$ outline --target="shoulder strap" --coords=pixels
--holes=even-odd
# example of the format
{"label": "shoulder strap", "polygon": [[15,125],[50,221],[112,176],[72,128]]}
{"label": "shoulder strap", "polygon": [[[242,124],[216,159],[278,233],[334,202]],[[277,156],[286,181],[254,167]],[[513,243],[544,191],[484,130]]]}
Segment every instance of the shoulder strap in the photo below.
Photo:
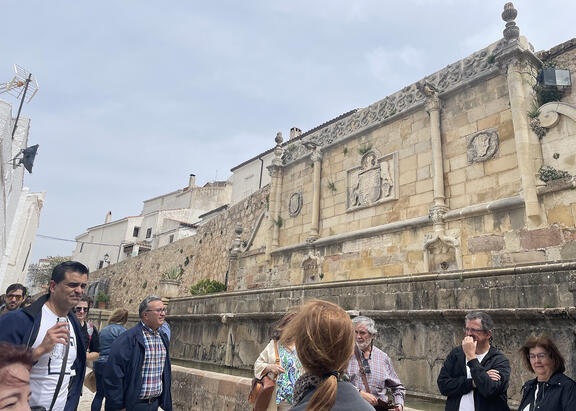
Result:
{"label": "shoulder strap", "polygon": [[276,359],[275,361],[277,365],[280,365],[280,361],[278,347],[278,341],[276,340],[274,340],[275,355]]}
{"label": "shoulder strap", "polygon": [[[68,340],[64,350],[64,355],[62,360],[62,364],[59,377],[54,394],[52,400],[49,410],[50,411],[52,411],[59,393],[63,380],[65,373],[67,362],[69,351],[70,340],[68,337]],[[73,324],[69,324],[70,327]]]}
{"label": "shoulder strap", "polygon": [[359,371],[361,376],[367,393],[371,393],[368,381],[363,368],[360,356],[360,351],[356,346],[355,348],[355,355],[358,363]]}

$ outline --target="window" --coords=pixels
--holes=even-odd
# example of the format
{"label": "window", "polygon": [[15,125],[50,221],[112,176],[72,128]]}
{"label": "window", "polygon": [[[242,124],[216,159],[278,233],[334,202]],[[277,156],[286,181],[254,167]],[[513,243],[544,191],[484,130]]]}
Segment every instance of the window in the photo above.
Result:
{"label": "window", "polygon": [[146,237],[147,239],[151,237],[152,232],[152,228],[148,228],[146,232]]}
{"label": "window", "polygon": [[174,235],[170,235],[169,238],[169,243],[172,243],[174,240]]}
{"label": "window", "polygon": [[133,237],[138,237],[139,235],[139,233],[140,227],[136,227],[136,225],[133,229]]}
{"label": "window", "polygon": [[104,264],[104,261],[102,260],[100,260],[98,264],[98,269],[102,269]]}

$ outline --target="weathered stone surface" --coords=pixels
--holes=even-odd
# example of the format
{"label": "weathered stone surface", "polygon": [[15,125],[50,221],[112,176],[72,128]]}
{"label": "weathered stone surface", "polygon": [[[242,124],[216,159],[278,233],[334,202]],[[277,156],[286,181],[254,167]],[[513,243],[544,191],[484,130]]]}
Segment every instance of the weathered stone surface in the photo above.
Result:
{"label": "weathered stone surface", "polygon": [[504,237],[495,235],[488,235],[484,236],[472,237],[468,239],[468,249],[470,253],[475,254],[480,252],[499,251],[503,249],[505,245]]}
{"label": "weathered stone surface", "polygon": [[531,249],[544,248],[561,244],[562,240],[561,233],[556,227],[552,227],[550,228],[546,228],[534,230],[520,232],[520,243],[522,248],[527,249]]}
{"label": "weathered stone surface", "polygon": [[525,251],[506,253],[501,255],[501,260],[500,260],[503,265],[511,265],[518,264],[535,263],[542,262],[546,260],[546,254],[544,250],[535,250],[531,251]]}

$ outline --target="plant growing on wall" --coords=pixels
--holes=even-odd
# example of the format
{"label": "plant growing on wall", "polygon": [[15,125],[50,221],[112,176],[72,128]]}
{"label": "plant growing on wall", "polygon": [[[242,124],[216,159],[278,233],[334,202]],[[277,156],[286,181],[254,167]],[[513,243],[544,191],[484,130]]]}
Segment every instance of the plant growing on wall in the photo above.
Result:
{"label": "plant growing on wall", "polygon": [[213,293],[221,292],[226,290],[226,286],[222,283],[215,280],[205,279],[201,280],[190,288],[190,293],[193,295],[203,295]]}
{"label": "plant growing on wall", "polygon": [[343,149],[343,154],[346,155],[347,155],[348,151],[348,149],[349,148],[345,147]]}
{"label": "plant growing on wall", "polygon": [[180,267],[172,266],[171,268],[166,271],[162,273],[162,278],[165,279],[172,280],[176,280],[180,281],[182,277],[183,273],[183,269]]}
{"label": "plant growing on wall", "polygon": [[539,170],[539,179],[544,182],[547,182],[560,179],[571,177],[571,174],[566,171],[562,170],[558,170],[550,166],[542,166]]}
{"label": "plant growing on wall", "polygon": [[336,192],[337,190],[334,182],[330,180],[328,180],[327,186],[332,192]]}
{"label": "plant growing on wall", "polygon": [[277,228],[281,228],[283,225],[283,220],[281,216],[279,216],[274,220],[273,218],[274,223],[279,227]]}
{"label": "plant growing on wall", "polygon": [[358,149],[358,153],[362,156],[368,152],[372,149],[372,145],[370,144],[364,144],[364,145],[359,147]]}
{"label": "plant growing on wall", "polygon": [[110,299],[110,296],[106,293],[102,291],[100,291],[95,297],[95,302],[98,303],[108,303]]}

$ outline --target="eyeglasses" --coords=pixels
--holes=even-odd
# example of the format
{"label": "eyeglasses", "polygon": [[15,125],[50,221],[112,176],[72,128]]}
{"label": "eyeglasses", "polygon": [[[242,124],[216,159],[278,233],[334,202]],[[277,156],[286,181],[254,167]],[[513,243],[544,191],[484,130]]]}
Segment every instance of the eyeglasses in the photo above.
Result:
{"label": "eyeglasses", "polygon": [[362,361],[362,370],[364,374],[371,374],[371,371],[370,366],[368,360],[369,359],[363,358]]}
{"label": "eyeglasses", "polygon": [[160,308],[162,309],[147,310],[145,311],[151,312],[149,311],[155,312],[159,314],[162,313],[166,313],[166,308]]}
{"label": "eyeglasses", "polygon": [[468,327],[464,328],[464,331],[468,333],[472,333],[477,334],[477,333],[486,332],[486,330],[481,329],[467,328]]}
{"label": "eyeglasses", "polygon": [[88,312],[89,310],[89,308],[87,307],[75,307],[75,311],[78,312],[83,312],[81,311]]}
{"label": "eyeglasses", "polygon": [[13,299],[17,301],[19,301],[23,299],[24,297],[25,296],[21,295],[8,294],[7,296],[6,294],[6,299]]}
{"label": "eyeglasses", "polygon": [[530,360],[534,360],[537,359],[541,360],[548,357],[548,354],[546,353],[540,353],[536,354],[528,354],[527,356]]}

